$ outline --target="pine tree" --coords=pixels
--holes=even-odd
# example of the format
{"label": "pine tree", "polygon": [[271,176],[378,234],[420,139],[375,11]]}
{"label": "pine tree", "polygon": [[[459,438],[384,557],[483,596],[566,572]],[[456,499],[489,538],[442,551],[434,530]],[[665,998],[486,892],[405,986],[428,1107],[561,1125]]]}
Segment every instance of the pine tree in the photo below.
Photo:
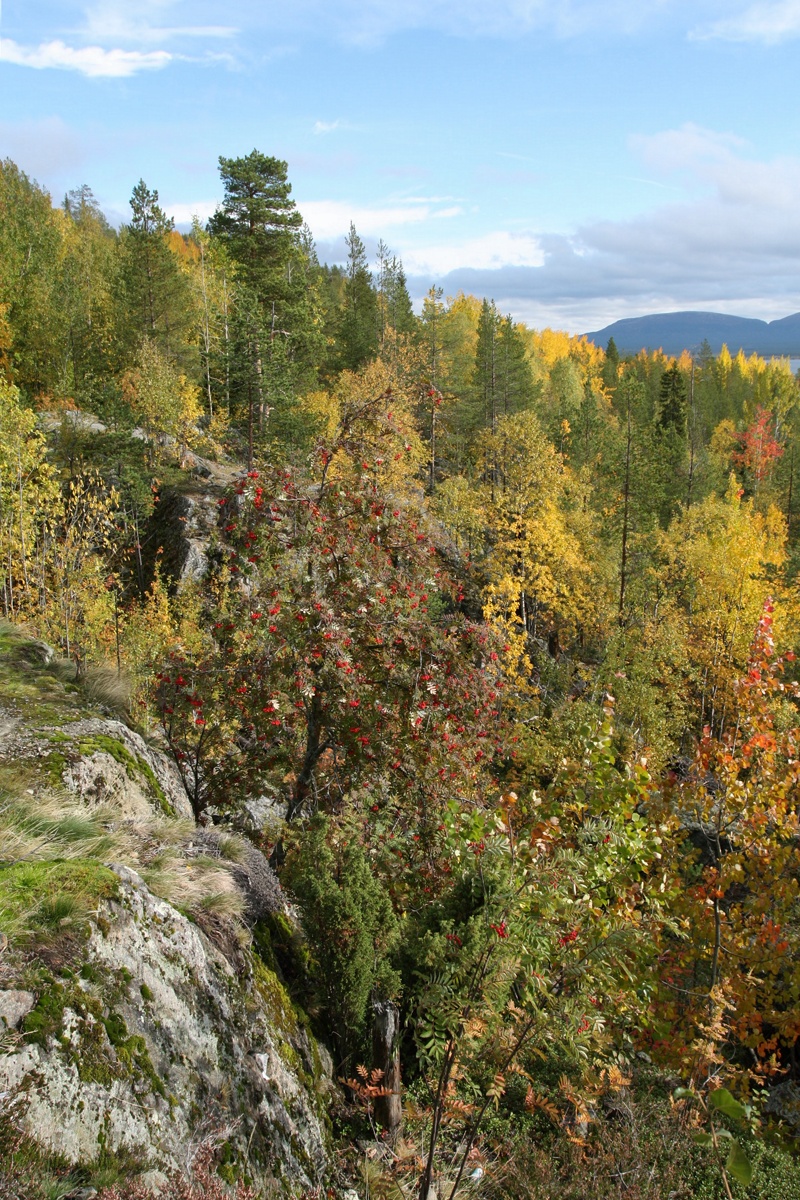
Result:
{"label": "pine tree", "polygon": [[313,242],[291,195],[286,162],[253,150],[249,155],[234,159],[219,157],[220,171],[225,190],[223,203],[209,222],[209,233],[224,242],[236,266],[239,280],[251,293],[261,309],[261,321],[271,344],[278,337],[287,339],[290,360],[304,364],[315,361],[320,347],[317,291],[312,278],[317,267]]}
{"label": "pine tree", "polygon": [[287,416],[284,410],[294,406],[297,391],[315,377],[322,339],[314,245],[292,198],[286,162],[254,150],[244,157],[218,159],[225,192],[223,203],[208,223],[212,238],[223,242],[236,268],[238,279],[236,302],[238,331],[231,348],[245,357],[231,365],[232,392],[247,419],[249,456],[252,461],[253,438],[267,436],[269,414],[275,408],[277,425]]}
{"label": "pine tree", "polygon": [[209,233],[226,241],[231,255],[239,265],[241,277],[266,309],[276,306],[280,316],[293,291],[289,264],[297,247],[302,218],[291,198],[291,187],[287,178],[287,163],[254,150],[249,155],[235,159],[219,156],[220,172],[225,191],[223,203],[209,222]]}

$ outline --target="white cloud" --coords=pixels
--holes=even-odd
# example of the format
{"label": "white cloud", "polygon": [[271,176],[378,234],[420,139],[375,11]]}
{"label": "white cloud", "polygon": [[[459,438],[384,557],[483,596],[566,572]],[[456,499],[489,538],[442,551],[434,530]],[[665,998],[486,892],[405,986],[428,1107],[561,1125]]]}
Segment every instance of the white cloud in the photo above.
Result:
{"label": "white cloud", "polygon": [[322,240],[331,240],[339,237],[347,232],[352,221],[361,236],[381,235],[391,228],[438,218],[450,218],[461,214],[461,208],[435,209],[429,205],[408,203],[371,207],[357,206],[341,201],[322,200],[318,201],[299,201],[298,206],[315,237]]}
{"label": "white cloud", "polygon": [[746,141],[730,133],[718,133],[687,123],[681,129],[665,131],[652,136],[631,138],[631,147],[637,150],[650,168],[669,173],[682,173],[701,187],[710,188],[716,193],[718,202],[729,207],[752,208],[763,212],[787,210],[793,215],[800,200],[800,159],[784,156],[765,162],[754,160],[748,152],[750,148]]}
{"label": "white cloud", "polygon": [[[751,145],[735,133],[689,125],[630,140],[653,182],[665,188],[668,201],[626,220],[595,220],[564,236],[529,226],[526,231],[497,230],[458,240],[454,228],[435,233],[437,218],[461,211],[423,196],[407,197],[381,207],[358,209],[336,201],[299,204],[316,234],[323,239],[340,238],[352,218],[361,235],[386,236],[389,225],[400,226],[395,235],[414,295],[421,296],[433,282],[443,285],[449,295],[461,290],[494,297],[501,309],[538,325],[553,324],[579,331],[602,326],[621,316],[693,308],[775,317],[800,309],[800,156],[758,160]],[[330,252],[341,253],[340,242]]]}
{"label": "white cloud", "polygon": [[462,267],[483,271],[506,267],[541,267],[545,261],[539,238],[529,234],[513,234],[506,231],[494,231],[478,237],[447,245],[438,244],[404,252],[403,259],[406,269],[415,274],[443,275]]}
{"label": "white cloud", "polygon": [[414,204],[423,204],[427,205],[431,204],[454,203],[460,204],[464,202],[464,198],[450,195],[435,196],[402,196],[403,203]]}
{"label": "white cloud", "polygon": [[732,133],[722,133],[688,122],[678,129],[667,130],[651,135],[633,135],[630,139],[631,148],[637,152],[648,166],[660,171],[702,170],[704,164],[711,164],[729,160],[748,145],[745,140]]}
{"label": "white cloud", "polygon": [[[403,0],[346,0],[335,7],[340,33],[348,40],[367,43],[379,41],[391,34],[411,29],[433,29],[457,36],[511,37],[539,30],[548,30],[559,37],[581,36],[594,29],[613,27],[617,35],[633,32],[669,7],[669,0],[530,0],[497,0],[491,5],[482,0]],[[319,10],[318,0],[299,0],[295,7],[308,14]]]}
{"label": "white cloud", "polygon": [[164,212],[174,220],[176,225],[180,227],[190,227],[195,216],[203,223],[207,222],[220,205],[218,200],[209,200],[186,203],[163,204]]}
{"label": "white cloud", "polygon": [[61,69],[78,71],[88,77],[129,77],[140,71],[162,69],[172,61],[173,56],[162,50],[144,52],[119,49],[104,49],[98,46],[72,47],[59,40],[43,43],[36,47],[21,46],[11,39],[3,38],[0,42],[0,61],[37,69]]}
{"label": "white cloud", "polygon": [[316,121],[313,127],[313,133],[317,135],[333,132],[342,127],[341,121],[337,119],[331,122],[319,121],[321,120]]}
{"label": "white cloud", "polygon": [[[287,4],[285,0],[228,0],[224,16],[246,30],[260,29],[275,34],[323,36],[369,47],[379,45],[396,33],[429,30],[460,38],[517,38],[534,32],[565,39],[601,35],[617,38],[636,34],[645,28],[658,30],[671,26],[684,30],[698,18],[698,10],[718,15],[723,0],[503,0],[411,0],[294,0]],[[118,32],[124,23],[156,28],[162,7],[175,9],[173,24],[178,25],[183,17],[190,27],[208,18],[210,25],[218,14],[220,0],[195,0],[191,8],[187,0],[139,0],[135,7],[127,0],[95,0],[95,27]]]}
{"label": "white cloud", "polygon": [[769,45],[800,36],[800,0],[762,0],[762,2],[753,4],[742,12],[694,30],[690,36],[695,40],[704,40],[714,38],[742,42],[762,42]]}
{"label": "white cloud", "polygon": [[706,309],[773,318],[800,310],[800,156],[761,161],[754,158],[748,144],[731,134],[687,126],[636,140],[635,146],[650,168],[681,180],[686,199],[661,205],[631,219],[588,222],[568,236],[540,233],[517,239],[508,234],[493,234],[459,246],[403,254],[414,296],[420,297],[434,281],[452,295],[460,289],[493,297],[502,309],[536,325],[557,325],[577,331],[601,327],[620,317],[682,309]]}
{"label": "white cloud", "polygon": [[84,37],[101,43],[116,42],[125,42],[137,44],[158,43],[184,38],[221,39],[231,39],[238,31],[235,26],[212,23],[197,24],[193,21],[170,24],[165,24],[160,21],[166,10],[183,7],[188,15],[195,16],[196,6],[181,5],[175,0],[138,0],[134,6],[127,0],[102,0],[88,6],[85,13]]}

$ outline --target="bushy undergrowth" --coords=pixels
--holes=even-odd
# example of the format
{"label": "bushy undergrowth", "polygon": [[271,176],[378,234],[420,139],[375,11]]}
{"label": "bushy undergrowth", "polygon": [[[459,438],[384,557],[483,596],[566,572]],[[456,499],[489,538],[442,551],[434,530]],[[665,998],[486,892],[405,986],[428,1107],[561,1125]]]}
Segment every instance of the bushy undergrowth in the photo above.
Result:
{"label": "bushy undergrowth", "polygon": [[[662,1100],[626,1103],[623,1110],[602,1115],[584,1141],[554,1129],[538,1139],[523,1133],[487,1156],[485,1194],[493,1200],[646,1200],[725,1200],[726,1194],[720,1171],[704,1148],[697,1147]],[[746,1148],[753,1165],[753,1182],[746,1188],[729,1179],[734,1200],[796,1200],[800,1193],[800,1163],[779,1147],[752,1142]]]}

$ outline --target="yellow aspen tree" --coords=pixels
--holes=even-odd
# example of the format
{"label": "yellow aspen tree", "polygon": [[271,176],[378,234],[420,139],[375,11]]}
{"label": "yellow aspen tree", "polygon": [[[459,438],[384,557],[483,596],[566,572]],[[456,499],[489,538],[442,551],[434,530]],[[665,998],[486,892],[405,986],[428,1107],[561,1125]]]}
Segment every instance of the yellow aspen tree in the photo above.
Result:
{"label": "yellow aspen tree", "polygon": [[591,564],[598,559],[590,519],[578,500],[577,483],[531,413],[521,413],[498,422],[496,434],[485,434],[480,442],[478,464],[482,479],[476,489],[486,522],[486,553],[481,566],[485,577],[486,617],[503,635],[512,671],[521,680],[530,670],[529,654],[534,641],[546,639],[552,648],[582,635],[597,624],[603,606],[597,576]]}

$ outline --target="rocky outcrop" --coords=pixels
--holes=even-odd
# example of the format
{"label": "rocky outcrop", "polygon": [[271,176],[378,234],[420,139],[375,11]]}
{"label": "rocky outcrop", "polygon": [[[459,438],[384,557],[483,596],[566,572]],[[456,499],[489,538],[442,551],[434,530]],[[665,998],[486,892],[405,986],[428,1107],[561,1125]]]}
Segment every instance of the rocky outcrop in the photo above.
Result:
{"label": "rocky outcrop", "polygon": [[216,530],[219,516],[218,496],[212,493],[172,489],[164,489],[149,521],[143,541],[143,555],[146,569],[153,570],[157,561],[162,574],[176,585],[202,577],[207,567],[207,550]]}
{"label": "rocky outcrop", "polygon": [[0,991],[0,1031],[18,1028],[22,1021],[33,1008],[35,1004],[35,997],[33,993],[21,990],[11,989]]}
{"label": "rocky outcrop", "polygon": [[184,1168],[194,1146],[205,1137],[223,1137],[229,1161],[263,1187],[278,1184],[286,1195],[303,1191],[321,1182],[327,1163],[324,1109],[328,1083],[319,1050],[297,1017],[278,979],[249,951],[239,972],[201,930],[165,901],[153,896],[135,871],[114,864],[115,896],[101,903],[83,950],[78,982],[56,981],[31,1004],[11,1006],[27,1035],[11,1054],[0,1055],[0,1090],[26,1096],[25,1129],[47,1150],[57,1151],[75,1163],[91,1163],[101,1152],[131,1156],[147,1169],[165,1172]]}
{"label": "rocky outcrop", "polygon": [[85,691],[67,669],[16,636],[0,637],[0,765],[14,787],[0,813],[0,1095],[14,1106],[22,1127],[45,1155],[56,1154],[90,1178],[99,1164],[122,1163],[126,1174],[141,1174],[151,1183],[174,1171],[185,1171],[200,1142],[216,1142],[228,1180],[246,1178],[264,1195],[298,1195],[321,1184],[328,1166],[326,1112],[332,1091],[330,1057],[316,1042],[273,969],[268,919],[285,913],[286,901],[265,856],[241,834],[211,826],[197,828],[178,772],[167,755],[124,722],[88,703]]}
{"label": "rocky outcrop", "polygon": [[67,742],[77,753],[73,761],[68,759],[62,773],[62,780],[69,790],[80,795],[87,804],[102,805],[111,804],[122,818],[146,816],[155,808],[169,815],[191,818],[192,809],[182,781],[172,759],[149,746],[141,736],[120,721],[101,718],[87,718],[70,724],[64,732]]}
{"label": "rocky outcrop", "polygon": [[219,541],[220,527],[226,520],[224,502],[239,473],[234,467],[192,457],[194,464],[191,470],[196,479],[178,488],[163,488],[143,535],[143,564],[147,575],[152,576],[156,566],[174,588],[201,578],[207,569],[212,547]]}

